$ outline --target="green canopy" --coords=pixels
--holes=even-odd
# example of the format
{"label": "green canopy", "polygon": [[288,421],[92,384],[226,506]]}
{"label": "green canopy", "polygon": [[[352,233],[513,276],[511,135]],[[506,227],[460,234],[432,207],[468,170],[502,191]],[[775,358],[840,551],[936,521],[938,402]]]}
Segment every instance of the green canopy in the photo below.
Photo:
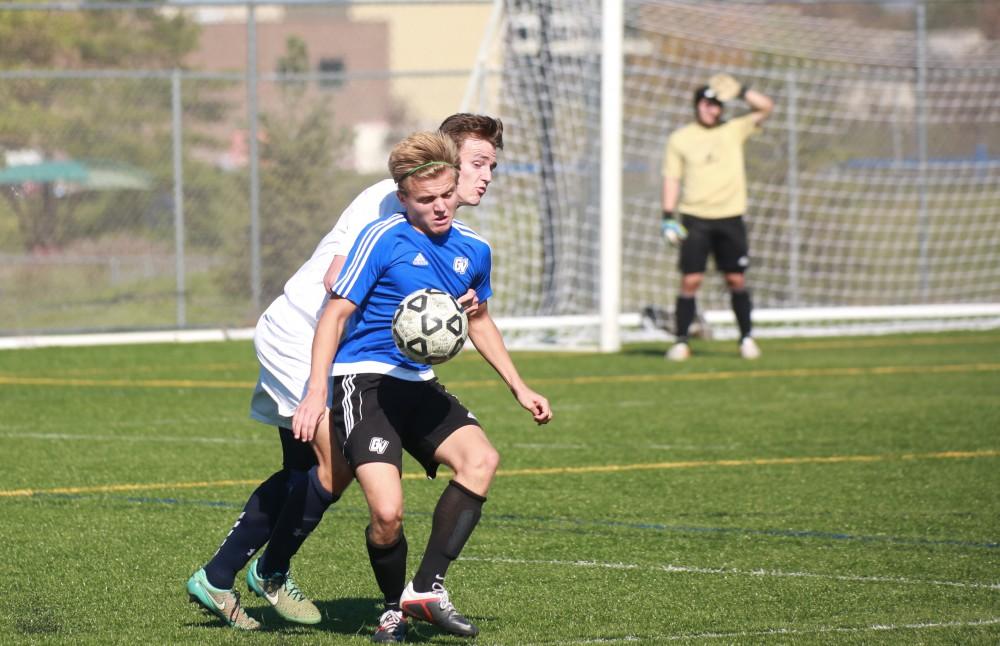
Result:
{"label": "green canopy", "polygon": [[10,166],[0,170],[0,185],[14,185],[26,183],[42,183],[59,181],[77,184],[87,189],[100,190],[126,189],[147,190],[153,187],[151,177],[144,171],[120,163],[70,160],[61,160],[22,165]]}

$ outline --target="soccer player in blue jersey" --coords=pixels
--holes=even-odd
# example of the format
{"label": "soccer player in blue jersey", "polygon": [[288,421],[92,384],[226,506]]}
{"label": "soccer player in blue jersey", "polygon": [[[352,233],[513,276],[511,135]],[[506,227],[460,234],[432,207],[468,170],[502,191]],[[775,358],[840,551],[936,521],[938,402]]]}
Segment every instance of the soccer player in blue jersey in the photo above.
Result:
{"label": "soccer player in blue jersey", "polygon": [[[224,541],[209,561],[189,578],[185,586],[193,601],[231,626],[247,630],[260,629],[260,623],[245,612],[234,584],[238,572],[246,567],[246,586],[267,600],[284,619],[309,625],[322,620],[320,611],[298,587],[290,574],[290,560],[354,477],[339,451],[332,452],[328,434],[313,443],[310,436],[292,434],[292,415],[305,393],[310,371],[313,332],[332,285],[360,231],[374,219],[404,211],[397,197],[397,185],[392,178],[379,181],[361,193],[345,210],[305,264],[287,282],[282,293],[261,316],[253,338],[261,374],[251,400],[252,418],[277,428],[282,450],[282,468],[263,481],[251,494]],[[458,113],[447,117],[438,128],[460,147],[461,166],[458,190],[460,205],[475,206],[481,202],[492,180],[498,150],[503,148],[503,122],[485,115]],[[393,622],[399,618],[389,613],[376,634],[384,637],[393,634]],[[461,300],[471,314],[476,305],[471,289]],[[253,556],[267,543],[267,548],[258,559]]]}
{"label": "soccer player in blue jersey", "polygon": [[[432,287],[459,297],[472,288],[480,304],[469,320],[469,338],[539,425],[553,418],[548,400],[528,387],[519,374],[489,313],[491,254],[489,244],[466,225],[453,219],[457,207],[458,151],[453,141],[439,133],[416,133],[393,148],[389,164],[405,213],[382,218],[367,226],[352,249],[316,328],[308,389],[292,420],[294,434],[321,433],[330,403],[334,446],[341,449],[364,493],[369,506],[368,548],[377,581],[386,599],[386,614],[393,613],[397,620],[391,630],[379,629],[375,641],[402,641],[405,629],[404,615],[433,623],[453,634],[474,637],[479,629],[455,609],[443,585],[450,562],[457,558],[478,521],[500,458],[475,417],[437,381],[430,366],[409,361],[396,347],[391,336],[391,320],[398,302],[417,288]],[[414,578],[405,584],[407,546],[403,531],[402,451],[417,459],[431,478],[442,463],[455,473],[436,505],[428,544]],[[328,377],[333,359],[333,396],[328,400]]]}

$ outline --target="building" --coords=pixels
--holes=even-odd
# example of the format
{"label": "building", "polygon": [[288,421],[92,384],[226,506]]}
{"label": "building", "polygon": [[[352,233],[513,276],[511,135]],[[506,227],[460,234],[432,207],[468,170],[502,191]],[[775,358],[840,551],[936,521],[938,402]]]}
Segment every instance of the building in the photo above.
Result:
{"label": "building", "polygon": [[[385,140],[395,111],[392,101],[391,82],[386,73],[389,66],[389,31],[387,23],[376,20],[354,21],[341,10],[298,12],[280,8],[255,13],[258,85],[257,92],[259,111],[280,113],[293,90],[292,101],[328,100],[333,127],[354,130],[354,156],[346,164],[363,172],[384,168],[386,155]],[[202,29],[199,47],[185,62],[198,71],[245,73],[247,62],[247,39],[246,10],[241,8],[194,11]],[[232,122],[224,125],[226,132],[216,133],[232,144],[220,165],[233,167],[245,164],[245,110],[237,110]],[[309,68],[290,78],[281,74],[280,63],[288,55],[290,38],[305,44]],[[246,106],[246,86],[240,83],[221,92],[231,105]],[[348,80],[344,75],[361,74],[364,79]]]}

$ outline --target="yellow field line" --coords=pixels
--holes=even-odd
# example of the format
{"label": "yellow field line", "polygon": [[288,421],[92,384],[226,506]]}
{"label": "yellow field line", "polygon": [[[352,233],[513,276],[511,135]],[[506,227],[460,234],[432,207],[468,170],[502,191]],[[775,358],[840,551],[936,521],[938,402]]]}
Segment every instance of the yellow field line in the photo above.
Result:
{"label": "yellow field line", "polygon": [[906,460],[948,459],[996,457],[1000,455],[1000,450],[980,450],[978,451],[954,451],[919,454],[886,455],[830,456],[816,456],[777,458],[762,458],[702,461],[689,461],[633,464],[625,465],[597,465],[577,467],[558,467],[500,471],[497,475],[512,476],[593,473],[607,473],[648,470],[684,469],[710,467],[731,467],[810,464],[864,463]]}
{"label": "yellow field line", "polygon": [[823,340],[794,342],[782,345],[782,350],[806,350],[842,348],[846,349],[863,348],[908,347],[924,346],[985,344],[1000,345],[1000,336],[966,337],[962,336],[949,338],[939,335],[934,337],[922,338],[909,338],[897,339],[887,338],[861,339]]}
{"label": "yellow field line", "polygon": [[[970,364],[820,368],[778,369],[658,374],[604,375],[532,379],[531,384],[558,385],[576,385],[622,383],[643,383],[705,381],[714,381],[745,378],[851,377],[881,375],[987,372],[1000,371],[1000,363],[975,363]],[[6,376],[0,375],[0,385],[21,385],[103,387],[251,389],[252,383],[243,381],[179,380],[159,379],[155,380],[121,379],[100,380],[92,379]],[[504,386],[499,379],[484,380],[449,381],[450,388],[475,388]]]}
{"label": "yellow field line", "polygon": [[[239,363],[208,363],[202,364],[189,363],[185,366],[192,371],[231,371],[256,372],[258,368],[252,360]],[[60,370],[61,374],[76,376],[94,376],[121,373],[121,369],[116,367],[110,368],[98,368],[94,367],[83,369],[70,369]],[[151,364],[138,366],[128,366],[129,373],[149,373],[163,369],[159,365]]]}
{"label": "yellow field line", "polygon": [[[1000,344],[1000,336],[970,336],[948,337],[939,334],[928,337],[900,338],[886,337],[804,341],[785,343],[781,345],[782,350],[811,350],[845,348],[916,347],[918,346]],[[191,364],[194,370],[257,370],[253,363],[225,363]],[[520,353],[536,358],[543,357],[563,358],[589,355],[593,353],[585,351],[549,351],[531,350]],[[90,375],[106,374],[109,370],[93,369],[84,370],[65,370],[63,374]],[[468,362],[478,360],[475,351],[461,354],[452,361]],[[159,369],[155,366],[130,367],[130,371],[149,372]],[[166,381],[165,384],[172,386],[176,384],[186,387],[187,382]],[[233,382],[216,382],[222,385],[206,387],[232,387]],[[100,385],[96,383],[81,383],[80,385]]]}
{"label": "yellow field line", "polygon": [[[585,385],[589,384],[712,381],[746,378],[831,377],[850,377],[879,375],[952,373],[1000,371],[1000,363],[977,363],[969,364],[918,366],[879,366],[868,368],[859,368],[853,367],[839,368],[753,370],[641,375],[595,375],[561,378],[539,378],[531,379],[531,384],[558,385]],[[451,388],[463,388],[498,386],[503,384],[494,380],[481,380],[479,381],[460,381],[448,382]]]}
{"label": "yellow field line", "polygon": [[[746,378],[829,377],[911,374],[918,373],[938,373],[991,372],[1000,370],[1000,363],[964,364],[921,366],[879,366],[867,368],[850,367],[842,368],[815,368],[705,372],[673,374],[584,376],[565,378],[533,379],[532,383],[575,385],[589,384],[696,381],[710,381]],[[469,383],[485,383],[483,382],[465,382]]]}
{"label": "yellow field line", "polygon": [[[631,471],[758,466],[816,464],[863,463],[920,460],[990,458],[1000,456],[1000,450],[987,449],[972,451],[950,451],[915,454],[902,454],[786,457],[782,458],[761,458],[626,464],[622,465],[598,465],[567,467],[534,468],[497,471],[497,477],[627,472]],[[259,480],[223,480],[211,481],[171,483],[146,483],[99,485],[86,487],[63,487],[43,489],[28,489],[0,490],[0,498],[27,497],[38,495],[61,495],[136,492],[141,491],[210,488],[230,486],[250,486],[259,484]],[[425,479],[424,474],[404,474],[404,479]]]}
{"label": "yellow field line", "polygon": [[132,379],[96,379],[4,376],[0,375],[0,385],[35,385],[64,387],[69,386],[101,387],[176,388],[226,388],[253,389],[253,383],[246,381],[185,380],[156,379],[152,380]]}

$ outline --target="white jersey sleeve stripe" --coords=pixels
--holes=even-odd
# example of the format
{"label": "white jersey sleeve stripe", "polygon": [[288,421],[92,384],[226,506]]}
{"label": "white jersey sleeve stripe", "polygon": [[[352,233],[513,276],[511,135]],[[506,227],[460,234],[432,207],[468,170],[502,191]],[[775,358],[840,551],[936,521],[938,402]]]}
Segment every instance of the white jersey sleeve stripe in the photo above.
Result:
{"label": "white jersey sleeve stripe", "polygon": [[365,250],[371,247],[377,239],[381,232],[393,224],[398,216],[393,216],[382,222],[371,226],[364,234],[360,241],[356,241],[355,245],[358,249],[351,264],[343,268],[339,277],[334,286],[335,288],[339,285],[352,273],[359,273],[364,264],[363,262],[359,264],[358,261],[362,256],[367,257]]}
{"label": "white jersey sleeve stripe", "polygon": [[334,286],[332,291],[340,295],[348,294],[362,271],[377,242],[386,231],[395,226],[406,221],[403,215],[395,215],[382,222],[373,225],[365,234],[363,238],[357,245],[356,251],[350,264],[344,268]]}

